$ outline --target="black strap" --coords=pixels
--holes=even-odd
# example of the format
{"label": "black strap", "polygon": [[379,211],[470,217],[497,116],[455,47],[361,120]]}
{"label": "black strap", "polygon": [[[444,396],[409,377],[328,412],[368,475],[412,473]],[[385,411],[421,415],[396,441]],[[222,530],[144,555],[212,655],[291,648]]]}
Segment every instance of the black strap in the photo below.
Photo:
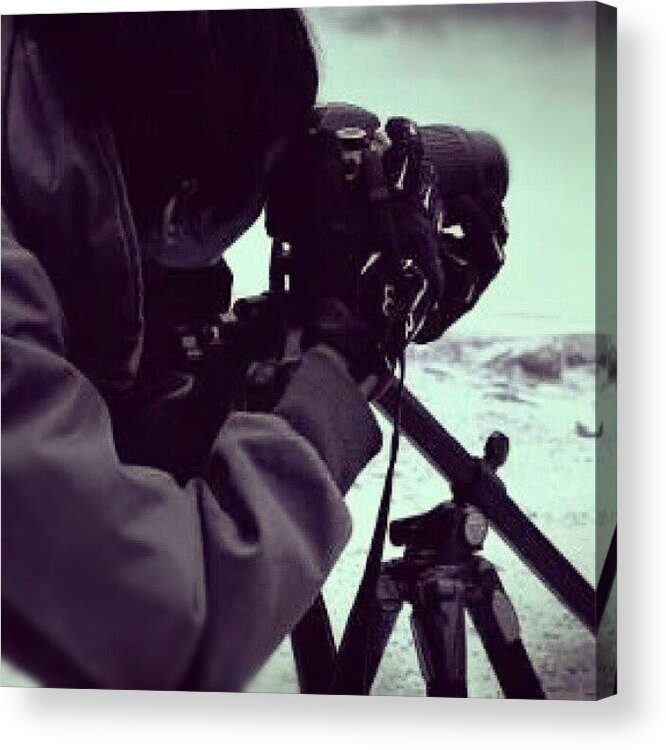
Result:
{"label": "black strap", "polygon": [[[394,474],[400,439],[400,423],[401,401],[399,396],[393,416],[393,432],[391,442],[390,457],[372,539],[363,575],[353,604],[350,611],[338,654],[333,681],[330,692],[334,694],[367,695],[371,690],[369,663],[372,617],[381,567],[385,540],[387,532]],[[403,391],[405,372],[404,352],[399,359],[399,393]]]}

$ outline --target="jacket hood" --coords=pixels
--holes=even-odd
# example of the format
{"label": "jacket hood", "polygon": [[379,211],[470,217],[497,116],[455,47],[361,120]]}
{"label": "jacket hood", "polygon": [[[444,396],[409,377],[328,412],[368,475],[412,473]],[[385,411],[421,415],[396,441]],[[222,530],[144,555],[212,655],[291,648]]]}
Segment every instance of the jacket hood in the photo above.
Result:
{"label": "jacket hood", "polygon": [[71,360],[103,390],[127,389],[135,377],[141,352],[143,331],[141,266],[138,242],[112,134],[101,118],[83,110],[75,96],[45,64],[36,42],[12,18],[2,17],[2,204],[11,221],[17,240],[38,257],[53,283],[67,319],[67,338]]}

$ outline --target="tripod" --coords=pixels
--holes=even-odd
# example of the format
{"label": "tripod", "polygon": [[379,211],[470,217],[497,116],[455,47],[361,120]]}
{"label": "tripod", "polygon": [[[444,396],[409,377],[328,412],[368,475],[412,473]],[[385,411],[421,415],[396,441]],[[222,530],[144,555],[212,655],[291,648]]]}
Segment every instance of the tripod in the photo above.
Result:
{"label": "tripod", "polygon": [[[478,554],[487,531],[486,519],[473,508],[447,501],[423,516],[394,522],[391,527],[392,541],[397,544],[406,543],[404,557],[383,563],[378,583],[376,599],[370,613],[368,658],[365,665],[367,684],[371,685],[404,602],[412,606],[411,627],[419,663],[428,696],[449,697],[467,697],[465,610],[470,614],[506,698],[544,699],[545,695],[521,639],[518,619],[494,566]],[[434,535],[449,542],[437,549],[428,545]]]}
{"label": "tripod", "polygon": [[[544,697],[519,638],[502,638],[510,629],[500,627],[513,619],[507,615],[513,609],[492,566],[472,550],[447,561],[434,557],[415,568],[416,559],[406,553],[404,559],[387,563],[380,571],[379,582],[371,597],[370,652],[361,662],[353,656],[344,660],[347,675],[355,669],[363,669],[362,679],[353,681],[353,690],[330,689],[343,661],[345,642],[336,647],[326,606],[321,594],[293,631],[292,640],[301,693],[348,692],[352,694],[367,694],[403,602],[417,602],[414,621],[434,623],[438,634],[458,633],[457,650],[449,648],[451,654],[465,654],[464,630],[451,628],[442,616],[437,620],[437,607],[430,619],[419,615],[429,608],[415,597],[414,577],[399,575],[398,571],[423,571],[421,589],[427,580],[438,580],[441,591],[453,591],[454,604],[449,608],[459,623],[464,619],[460,609],[467,609],[480,635],[506,696]],[[616,569],[615,542],[611,544],[597,592],[516,505],[494,473],[508,455],[508,439],[495,433],[487,443],[483,460],[471,456],[459,442],[440,424],[406,388],[402,397],[401,425],[404,434],[438,472],[448,479],[457,502],[443,504],[460,508],[473,506],[479,510],[501,537],[557,598],[594,635],[608,600]],[[462,675],[457,684],[465,683],[462,659],[449,658],[444,647],[437,672]],[[394,381],[378,400],[378,406],[387,415],[392,415],[397,407],[397,387]],[[427,640],[427,625],[417,642],[429,646],[423,653],[438,654],[435,636]],[[411,549],[443,550],[443,540],[436,544],[411,545]],[[438,686],[427,670],[425,676],[433,695]],[[448,601],[441,594],[439,609]]]}
{"label": "tripod", "polygon": [[[404,602],[412,606],[412,628],[419,662],[429,696],[467,696],[465,610],[469,613],[506,697],[539,699],[546,697],[520,638],[519,622],[494,566],[478,554],[483,547],[490,521],[571,610],[587,624],[595,621],[595,592],[508,497],[495,473],[508,457],[509,440],[495,431],[486,442],[483,459],[474,459],[424,411],[409,394],[403,420],[413,441],[451,480],[454,498],[421,515],[392,522],[389,532],[393,545],[406,547],[402,558],[382,563],[376,584],[371,589],[362,616],[365,625],[360,648],[354,648],[343,640],[337,651],[323,597],[319,596],[292,634],[292,644],[302,693],[337,692],[368,694]],[[342,674],[346,680],[333,681]]]}

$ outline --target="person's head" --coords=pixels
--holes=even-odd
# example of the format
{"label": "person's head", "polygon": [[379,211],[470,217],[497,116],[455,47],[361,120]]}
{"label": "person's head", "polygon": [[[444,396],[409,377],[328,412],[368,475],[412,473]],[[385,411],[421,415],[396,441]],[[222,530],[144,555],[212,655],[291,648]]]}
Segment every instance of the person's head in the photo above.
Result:
{"label": "person's head", "polygon": [[112,128],[138,233],[142,241],[170,263],[193,266],[212,258],[211,240],[221,252],[257,217],[262,203],[262,189],[267,169],[291,131],[303,123],[314,102],[318,83],[316,59],[303,18],[297,10],[253,10],[60,15],[25,17],[52,66],[85,106],[104,114]]}

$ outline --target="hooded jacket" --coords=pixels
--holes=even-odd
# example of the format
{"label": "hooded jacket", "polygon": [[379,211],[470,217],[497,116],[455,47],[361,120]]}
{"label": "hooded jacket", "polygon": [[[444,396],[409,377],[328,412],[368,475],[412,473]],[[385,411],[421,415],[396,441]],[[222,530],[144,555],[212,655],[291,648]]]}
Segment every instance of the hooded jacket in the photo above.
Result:
{"label": "hooded jacket", "polygon": [[136,235],[112,136],[103,122],[84,112],[43,62],[36,43],[8,17],[2,18],[2,572],[3,654],[49,685],[116,688],[238,690],[291,630],[310,605],[349,537],[350,522],[342,497],[381,442],[371,410],[343,367],[324,347],[307,353],[274,411],[268,414],[232,413],[216,435],[206,473],[183,486],[159,469],[120,462],[114,444],[111,418],[102,394],[132,387],[142,348],[142,282]]}

